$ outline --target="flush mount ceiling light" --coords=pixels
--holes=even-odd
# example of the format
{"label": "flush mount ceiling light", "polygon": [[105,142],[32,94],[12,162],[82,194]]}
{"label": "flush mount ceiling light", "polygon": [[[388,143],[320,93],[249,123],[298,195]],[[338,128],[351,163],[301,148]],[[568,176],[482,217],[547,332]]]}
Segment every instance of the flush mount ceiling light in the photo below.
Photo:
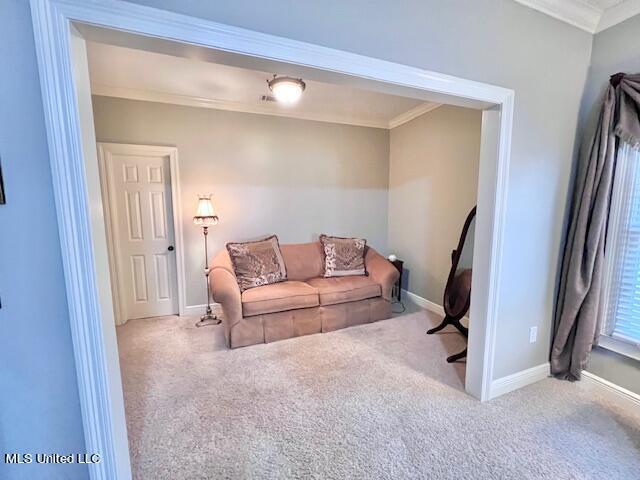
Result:
{"label": "flush mount ceiling light", "polygon": [[300,79],[285,76],[281,77],[274,76],[272,79],[267,81],[270,89],[278,101],[287,104],[291,104],[297,102],[301,96],[306,86],[304,82]]}

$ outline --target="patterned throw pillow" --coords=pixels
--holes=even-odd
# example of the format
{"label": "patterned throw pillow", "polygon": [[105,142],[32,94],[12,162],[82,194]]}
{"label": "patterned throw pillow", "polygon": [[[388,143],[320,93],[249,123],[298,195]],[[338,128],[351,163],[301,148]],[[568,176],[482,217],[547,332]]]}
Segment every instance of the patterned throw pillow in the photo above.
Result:
{"label": "patterned throw pillow", "polygon": [[332,277],[356,275],[367,275],[364,259],[366,243],[366,239],[350,238],[332,237],[325,235],[320,235],[320,241],[323,247],[325,259],[325,277]]}
{"label": "patterned throw pillow", "polygon": [[277,237],[274,235],[258,241],[238,243],[227,243],[226,247],[231,259],[241,292],[254,287],[285,281],[287,277],[285,264],[280,249]]}

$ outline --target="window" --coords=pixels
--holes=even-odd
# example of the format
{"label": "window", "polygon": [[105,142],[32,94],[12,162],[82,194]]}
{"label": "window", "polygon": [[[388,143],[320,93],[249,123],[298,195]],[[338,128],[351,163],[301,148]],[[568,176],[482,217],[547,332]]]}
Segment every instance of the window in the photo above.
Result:
{"label": "window", "polygon": [[625,143],[621,143],[616,168],[610,215],[605,258],[605,281],[602,313],[604,317],[601,345],[617,351],[616,345],[623,350],[619,352],[626,354],[635,349],[635,357],[640,351],[640,289],[640,150]]}

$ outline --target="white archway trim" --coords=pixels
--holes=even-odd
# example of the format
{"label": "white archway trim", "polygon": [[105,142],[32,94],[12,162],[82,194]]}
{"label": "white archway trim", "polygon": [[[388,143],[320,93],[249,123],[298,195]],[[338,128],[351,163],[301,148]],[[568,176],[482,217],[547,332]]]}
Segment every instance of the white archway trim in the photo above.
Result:
{"label": "white archway trim", "polygon": [[102,205],[90,204],[86,185],[96,180],[97,164],[88,169],[83,149],[89,141],[79,111],[78,95],[91,94],[76,87],[74,76],[71,28],[75,21],[316,68],[483,102],[495,106],[484,111],[479,183],[478,212],[474,261],[474,290],[472,296],[471,316],[475,320],[470,338],[467,365],[467,391],[481,400],[490,399],[499,297],[498,291],[505,216],[514,95],[512,90],[355,54],[238,28],[116,0],[30,0],[40,75],[63,262],[87,453],[100,453],[102,462],[88,466],[91,479],[125,479],[131,477],[114,322],[104,322],[105,316],[113,316],[112,305],[104,300],[104,280],[98,281],[96,272],[106,265],[106,245],[97,239],[91,220]]}

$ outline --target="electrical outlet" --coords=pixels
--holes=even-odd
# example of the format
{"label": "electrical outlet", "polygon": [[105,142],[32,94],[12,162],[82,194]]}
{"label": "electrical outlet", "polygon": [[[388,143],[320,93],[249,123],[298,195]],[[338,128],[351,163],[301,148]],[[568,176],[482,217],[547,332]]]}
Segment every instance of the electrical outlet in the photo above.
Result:
{"label": "electrical outlet", "polygon": [[529,339],[530,343],[535,343],[537,340],[537,334],[538,328],[534,326],[530,328],[530,334]]}

